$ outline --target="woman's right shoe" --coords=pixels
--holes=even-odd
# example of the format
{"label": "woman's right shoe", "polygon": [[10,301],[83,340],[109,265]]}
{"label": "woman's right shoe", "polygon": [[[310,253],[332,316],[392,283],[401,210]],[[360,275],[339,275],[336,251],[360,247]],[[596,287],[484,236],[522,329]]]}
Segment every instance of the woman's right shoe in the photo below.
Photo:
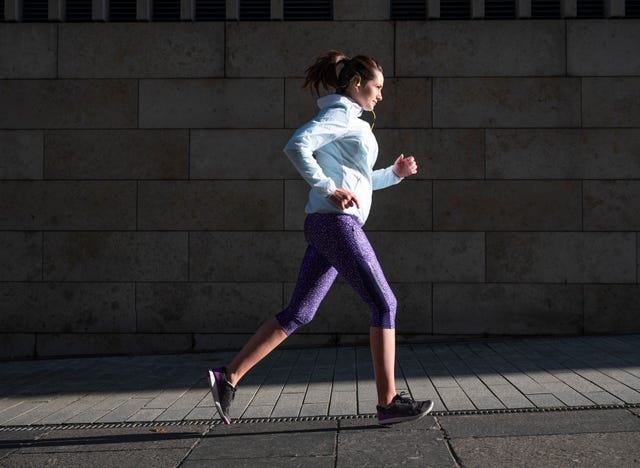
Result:
{"label": "woman's right shoe", "polygon": [[215,404],[218,413],[225,424],[230,424],[231,420],[229,414],[229,409],[235,395],[236,390],[226,379],[226,368],[213,368],[208,371],[207,376],[211,391]]}
{"label": "woman's right shoe", "polygon": [[417,401],[401,393],[400,395],[396,395],[388,407],[377,406],[377,416],[379,425],[388,425],[411,421],[419,419],[427,415],[432,410],[434,405],[431,400],[421,401]]}

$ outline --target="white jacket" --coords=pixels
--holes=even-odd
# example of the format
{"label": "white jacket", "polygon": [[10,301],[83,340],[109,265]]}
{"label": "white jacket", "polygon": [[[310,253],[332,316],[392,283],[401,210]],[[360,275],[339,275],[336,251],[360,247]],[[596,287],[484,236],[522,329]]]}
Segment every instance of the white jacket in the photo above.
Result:
{"label": "white jacket", "polygon": [[[378,156],[378,145],[368,123],[359,118],[363,111],[362,107],[344,95],[331,94],[318,99],[317,103],[321,110],[315,118],[305,124],[297,130],[286,145],[284,151],[301,175],[311,186],[308,202],[305,209],[306,213],[345,213],[356,217],[363,225],[369,215],[373,190],[381,189],[398,183],[403,179],[394,174],[391,166],[384,169],[372,170]],[[360,208],[354,205],[344,211],[334,205],[328,198],[337,188],[341,188],[350,191],[357,197]]]}

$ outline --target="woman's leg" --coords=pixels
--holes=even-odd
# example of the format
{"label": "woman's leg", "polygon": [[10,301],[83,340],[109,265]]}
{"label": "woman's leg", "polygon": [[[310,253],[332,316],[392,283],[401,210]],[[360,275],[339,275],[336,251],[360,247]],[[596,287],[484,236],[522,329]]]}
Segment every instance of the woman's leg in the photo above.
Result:
{"label": "woman's leg", "polygon": [[374,374],[378,397],[378,405],[385,407],[389,405],[396,394],[395,381],[395,329],[387,329],[376,327],[370,327],[370,346],[374,370]]}

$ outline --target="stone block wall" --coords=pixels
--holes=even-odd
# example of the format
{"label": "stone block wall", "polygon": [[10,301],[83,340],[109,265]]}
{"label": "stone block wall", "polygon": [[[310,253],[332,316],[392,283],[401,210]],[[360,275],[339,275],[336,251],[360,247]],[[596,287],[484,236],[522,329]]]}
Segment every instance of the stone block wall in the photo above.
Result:
{"label": "stone block wall", "polygon": [[[295,129],[315,114],[315,99],[300,89],[305,67],[328,47],[377,56],[385,68],[386,80],[374,130],[380,145],[379,167],[389,165],[400,152],[417,156],[421,173],[395,187],[376,193],[367,231],[399,301],[398,340],[408,341],[443,335],[639,333],[640,329],[639,240],[640,218],[640,19],[387,22],[380,4],[361,17],[337,1],[333,22],[105,23],[0,24],[0,358],[90,354],[177,352],[235,348],[263,321],[287,305],[305,246],[302,234],[307,187],[280,150]],[[346,284],[338,280],[315,319],[287,342],[295,346],[361,342],[367,340],[369,313]]]}

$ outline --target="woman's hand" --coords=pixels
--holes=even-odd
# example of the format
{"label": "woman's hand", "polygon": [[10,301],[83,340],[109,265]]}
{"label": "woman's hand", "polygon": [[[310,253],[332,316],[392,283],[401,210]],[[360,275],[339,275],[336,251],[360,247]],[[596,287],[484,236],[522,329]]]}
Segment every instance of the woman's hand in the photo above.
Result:
{"label": "woman's hand", "polygon": [[405,158],[402,153],[395,161],[392,169],[395,175],[399,177],[407,177],[417,173],[417,165],[413,156]]}
{"label": "woman's hand", "polygon": [[348,191],[341,188],[338,188],[328,197],[331,202],[339,208],[344,210],[351,207],[355,204],[359,209],[360,206],[356,196],[352,193]]}

